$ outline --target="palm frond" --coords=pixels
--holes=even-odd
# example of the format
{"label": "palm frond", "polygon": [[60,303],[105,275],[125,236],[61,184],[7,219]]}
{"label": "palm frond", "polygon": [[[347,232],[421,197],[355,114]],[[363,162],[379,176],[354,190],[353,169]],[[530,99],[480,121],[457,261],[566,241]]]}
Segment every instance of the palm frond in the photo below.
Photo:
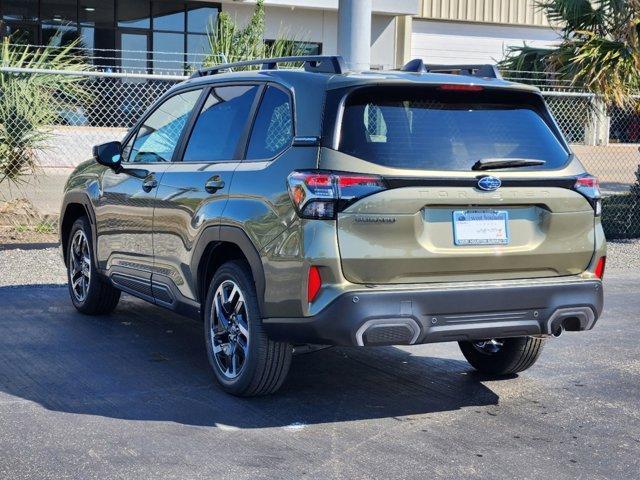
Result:
{"label": "palm frond", "polygon": [[544,11],[549,21],[553,24],[557,24],[562,25],[562,30],[566,36],[577,30],[602,30],[603,26],[602,12],[590,0],[542,0],[537,3],[539,9]]}
{"label": "palm frond", "polygon": [[[0,182],[7,180],[18,183],[22,176],[33,172],[37,167],[37,153],[46,150],[53,135],[51,126],[57,120],[59,111],[66,104],[90,100],[91,96],[81,76],[46,73],[11,73],[0,71]],[[49,46],[34,48],[30,46],[11,44],[11,37],[3,39],[0,45],[0,64],[4,67],[10,67],[24,69],[37,69],[76,72],[83,72],[90,68],[81,56],[77,55],[77,41],[61,47],[55,46],[62,32],[57,32]]]}

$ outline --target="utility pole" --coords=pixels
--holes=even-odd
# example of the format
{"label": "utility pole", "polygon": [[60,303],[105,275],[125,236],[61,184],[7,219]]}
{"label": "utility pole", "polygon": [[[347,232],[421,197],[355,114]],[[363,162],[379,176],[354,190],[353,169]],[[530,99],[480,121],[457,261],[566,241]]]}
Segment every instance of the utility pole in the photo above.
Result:
{"label": "utility pole", "polygon": [[370,67],[372,0],[339,0],[338,15],[338,54],[342,55],[348,67],[353,70],[368,70]]}

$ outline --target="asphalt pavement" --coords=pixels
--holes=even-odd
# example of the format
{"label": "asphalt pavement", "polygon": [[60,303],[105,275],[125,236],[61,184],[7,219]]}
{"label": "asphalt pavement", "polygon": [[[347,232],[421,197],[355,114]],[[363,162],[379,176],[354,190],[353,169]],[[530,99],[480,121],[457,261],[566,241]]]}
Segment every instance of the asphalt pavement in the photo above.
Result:
{"label": "asphalt pavement", "polygon": [[634,479],[640,477],[640,272],[610,272],[606,278],[606,312],[593,332],[567,334],[548,342],[540,360],[532,369],[508,379],[493,380],[474,373],[453,343],[397,348],[329,349],[295,357],[288,381],[278,394],[265,398],[239,399],[223,394],[213,382],[205,356],[202,325],[127,296],[112,316],[86,317],[73,311],[65,287],[54,285],[0,287],[0,479],[188,479],[417,478],[463,478]]}

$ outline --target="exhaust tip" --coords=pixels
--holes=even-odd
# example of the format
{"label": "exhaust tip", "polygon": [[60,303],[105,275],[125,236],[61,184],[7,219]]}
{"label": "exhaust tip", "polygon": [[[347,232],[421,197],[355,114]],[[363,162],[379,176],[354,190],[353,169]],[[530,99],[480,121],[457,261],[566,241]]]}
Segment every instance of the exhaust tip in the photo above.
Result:
{"label": "exhaust tip", "polygon": [[562,334],[564,332],[564,328],[563,325],[558,325],[553,329],[551,333],[554,338],[559,338]]}

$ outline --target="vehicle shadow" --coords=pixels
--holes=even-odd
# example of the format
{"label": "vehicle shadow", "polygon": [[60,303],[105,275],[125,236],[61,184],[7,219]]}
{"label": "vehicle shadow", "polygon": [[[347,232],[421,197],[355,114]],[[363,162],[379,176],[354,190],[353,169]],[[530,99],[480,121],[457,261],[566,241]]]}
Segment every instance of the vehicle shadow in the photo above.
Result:
{"label": "vehicle shadow", "polygon": [[280,392],[269,397],[242,399],[226,395],[215,385],[205,356],[202,325],[125,295],[112,315],[100,317],[83,316],[72,308],[65,287],[42,285],[37,287],[5,287],[0,289],[0,401],[22,399],[35,402],[50,410],[130,420],[171,421],[187,425],[250,428],[299,425],[397,417],[458,409],[463,407],[498,404],[498,396],[481,383],[482,379],[463,361],[414,354],[411,350],[388,347],[370,348],[333,348],[295,357],[288,379]]}

